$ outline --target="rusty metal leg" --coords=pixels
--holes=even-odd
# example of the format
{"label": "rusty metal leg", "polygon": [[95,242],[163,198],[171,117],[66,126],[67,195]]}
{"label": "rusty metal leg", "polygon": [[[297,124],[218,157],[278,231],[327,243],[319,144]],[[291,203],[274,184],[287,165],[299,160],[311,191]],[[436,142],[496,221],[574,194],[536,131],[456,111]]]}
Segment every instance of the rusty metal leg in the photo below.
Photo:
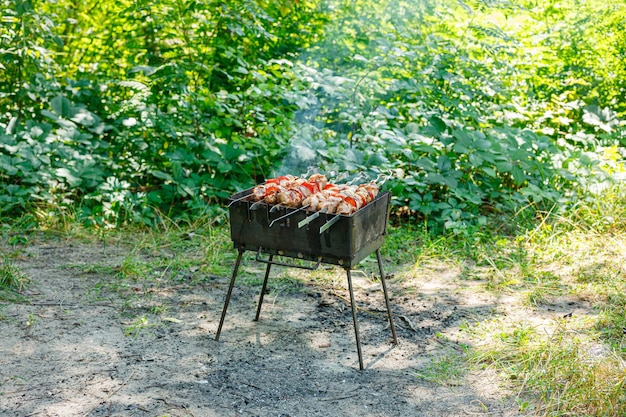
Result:
{"label": "rusty metal leg", "polygon": [[273,255],[270,255],[269,258],[268,265],[267,263],[266,271],[260,295],[255,318],[254,321],[258,321],[259,319],[260,314],[266,288],[270,271],[271,266],[272,264],[271,263],[273,259]]}
{"label": "rusty metal leg", "polygon": [[240,248],[238,254],[232,276],[230,282],[229,288],[226,297],[220,321],[216,335],[215,340],[219,340],[219,338],[222,328],[231,296],[234,285],[238,272],[238,271],[242,257],[244,251]]}
{"label": "rusty metal leg", "polygon": [[357,312],[352,284],[351,271],[350,269],[346,269],[347,275],[348,284],[350,296],[351,307],[352,313],[355,332],[356,341],[358,357],[359,361],[359,366],[360,370],[364,370],[363,361],[361,347],[360,342],[359,331],[357,317]]}
{"label": "rusty metal leg", "polygon": [[381,281],[384,294],[387,311],[394,344],[398,344],[394,322],[387,289],[385,276],[382,263],[382,257],[378,248],[376,252],[377,259],[381,277]]}

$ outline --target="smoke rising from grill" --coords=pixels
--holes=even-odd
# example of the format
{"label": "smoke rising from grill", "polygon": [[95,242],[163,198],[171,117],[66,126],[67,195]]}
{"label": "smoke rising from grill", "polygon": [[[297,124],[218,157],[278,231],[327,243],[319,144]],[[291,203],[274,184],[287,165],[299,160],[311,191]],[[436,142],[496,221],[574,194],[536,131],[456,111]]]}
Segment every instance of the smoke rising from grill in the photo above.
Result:
{"label": "smoke rising from grill", "polygon": [[339,18],[327,24],[326,37],[300,56],[293,66],[296,78],[305,82],[308,86],[307,90],[294,91],[293,103],[299,108],[294,117],[295,129],[284,153],[284,158],[272,171],[272,176],[289,174],[300,175],[313,165],[321,173],[333,170],[341,172],[349,171],[353,175],[359,170],[366,170],[372,179],[379,173],[378,165],[386,163],[383,159],[372,157],[372,147],[367,144],[384,142],[377,135],[382,131],[389,135],[394,135],[392,131],[386,127],[385,116],[389,112],[380,107],[379,97],[384,96],[388,90],[390,79],[382,80],[378,72],[382,68],[397,64],[396,54],[405,53],[392,48],[393,44],[381,32],[381,27],[385,27],[392,33],[408,23],[421,6],[399,0],[384,1],[383,13],[372,14],[372,10],[359,4],[333,1],[325,3],[329,15],[340,15],[346,8],[350,9],[351,23]]}
{"label": "smoke rising from grill", "polygon": [[[346,53],[338,38],[347,36],[336,27],[329,27],[327,38],[300,55],[292,67],[297,79],[306,83],[306,90],[294,91],[292,103],[298,107],[294,115],[294,131],[288,143],[284,158],[275,168],[272,173],[273,176],[289,174],[299,175],[307,171],[308,167],[315,166],[319,171],[344,170],[345,167],[337,166],[336,162],[342,158],[332,154],[337,152],[336,145],[345,145],[341,143],[347,138],[352,123],[347,120],[354,113],[355,81],[348,76],[343,76],[350,62],[340,66],[346,69],[336,68],[335,55]],[[328,2],[329,13],[333,13],[334,2]]]}

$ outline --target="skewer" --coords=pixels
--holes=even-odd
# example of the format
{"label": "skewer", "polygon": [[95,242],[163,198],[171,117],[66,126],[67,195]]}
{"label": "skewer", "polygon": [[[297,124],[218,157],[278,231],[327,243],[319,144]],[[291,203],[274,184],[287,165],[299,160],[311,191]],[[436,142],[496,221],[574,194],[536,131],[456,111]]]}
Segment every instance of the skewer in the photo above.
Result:
{"label": "skewer", "polygon": [[348,185],[352,185],[358,181],[363,179],[367,179],[367,175],[364,171],[360,171],[358,175],[351,180],[347,182]]}
{"label": "skewer", "polygon": [[281,220],[293,215],[294,214],[309,207],[309,205],[305,206],[303,206],[293,211],[275,219],[269,224],[269,227],[272,227],[274,223]]}
{"label": "skewer", "polygon": [[333,183],[339,183],[348,177],[348,173],[346,172],[336,173],[335,171],[331,171],[331,172],[328,178],[329,182],[331,182],[331,178]]}
{"label": "skewer", "polygon": [[374,181],[374,182],[380,186],[381,186],[387,181],[394,176],[394,174],[393,170],[389,170],[389,172],[387,174],[383,173],[379,173],[377,177]]}
{"label": "skewer", "polygon": [[228,208],[229,207],[235,203],[246,199],[251,195],[249,194],[243,196],[233,200],[228,204]]}
{"label": "skewer", "polygon": [[274,212],[278,210],[282,207],[280,204],[276,204],[270,209],[270,213]]}
{"label": "skewer", "polygon": [[317,211],[313,214],[307,217],[298,223],[298,228],[301,228],[308,224],[318,217],[319,217],[319,215],[326,212],[325,210],[320,210],[322,211]]}
{"label": "skewer", "polygon": [[264,200],[260,200],[254,203],[250,206],[249,210],[256,210],[260,205],[265,203]]}
{"label": "skewer", "polygon": [[340,215],[335,215],[335,217],[328,221],[322,226],[320,228],[320,232],[319,230],[320,235],[327,230],[335,223],[341,218]]}
{"label": "skewer", "polygon": [[314,166],[309,166],[308,165],[307,170],[304,174],[300,175],[301,178],[307,178],[311,176],[315,172],[317,168]]}

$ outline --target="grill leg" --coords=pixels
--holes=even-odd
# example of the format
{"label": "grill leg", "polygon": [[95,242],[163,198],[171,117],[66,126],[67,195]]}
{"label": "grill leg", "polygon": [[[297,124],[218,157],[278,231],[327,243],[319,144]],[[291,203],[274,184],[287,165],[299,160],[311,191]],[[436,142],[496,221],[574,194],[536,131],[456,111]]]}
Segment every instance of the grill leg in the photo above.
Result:
{"label": "grill leg", "polygon": [[386,307],[387,309],[390,326],[392,332],[393,342],[396,346],[398,344],[394,322],[387,289],[386,282],[382,261],[382,257],[378,248],[376,254],[379,268],[381,276],[381,281],[385,299]]}
{"label": "grill leg", "polygon": [[357,349],[360,370],[364,370],[363,361],[361,347],[360,342],[359,331],[357,317],[357,313],[352,283],[351,273],[351,269],[346,269],[347,275],[348,284],[350,296],[351,307],[353,319]]}
{"label": "grill leg", "polygon": [[235,281],[237,276],[242,257],[244,251],[240,248],[238,254],[232,276],[230,282],[229,288],[226,297],[220,321],[216,335],[215,340],[218,341],[222,328],[228,307],[230,300]]}
{"label": "grill leg", "polygon": [[260,295],[255,318],[254,321],[258,321],[259,319],[260,314],[266,288],[270,271],[271,265],[271,263],[273,259],[273,255],[270,255],[269,258],[268,265],[267,263],[266,271]]}

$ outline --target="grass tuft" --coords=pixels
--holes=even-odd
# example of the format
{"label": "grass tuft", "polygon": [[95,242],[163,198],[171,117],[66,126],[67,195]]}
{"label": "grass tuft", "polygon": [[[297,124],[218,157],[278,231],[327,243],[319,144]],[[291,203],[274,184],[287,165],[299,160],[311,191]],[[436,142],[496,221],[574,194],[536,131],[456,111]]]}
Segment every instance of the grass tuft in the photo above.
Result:
{"label": "grass tuft", "polygon": [[415,375],[419,378],[438,385],[449,386],[454,386],[459,385],[463,382],[463,378],[466,374],[468,369],[465,355],[454,352],[444,355],[438,358],[434,358],[422,369],[416,370]]}
{"label": "grass tuft", "polygon": [[5,256],[0,263],[0,300],[5,298],[2,294],[6,292],[18,292],[22,291],[28,280],[21,270],[11,262],[9,258]]}

